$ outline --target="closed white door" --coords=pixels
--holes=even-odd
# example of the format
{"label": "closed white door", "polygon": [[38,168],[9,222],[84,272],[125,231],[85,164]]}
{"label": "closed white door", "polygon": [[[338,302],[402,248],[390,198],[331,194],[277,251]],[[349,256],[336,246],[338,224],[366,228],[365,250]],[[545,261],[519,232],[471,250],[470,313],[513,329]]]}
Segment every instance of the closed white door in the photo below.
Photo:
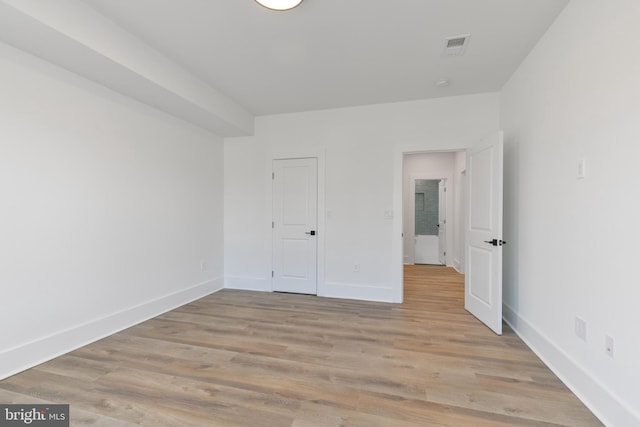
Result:
{"label": "closed white door", "polygon": [[273,260],[272,287],[273,291],[312,294],[317,295],[317,159],[313,158],[273,160]]}
{"label": "closed white door", "polygon": [[502,231],[503,185],[503,133],[498,132],[467,151],[467,208],[466,235],[465,308],[497,334],[502,335],[502,254],[503,250]]}

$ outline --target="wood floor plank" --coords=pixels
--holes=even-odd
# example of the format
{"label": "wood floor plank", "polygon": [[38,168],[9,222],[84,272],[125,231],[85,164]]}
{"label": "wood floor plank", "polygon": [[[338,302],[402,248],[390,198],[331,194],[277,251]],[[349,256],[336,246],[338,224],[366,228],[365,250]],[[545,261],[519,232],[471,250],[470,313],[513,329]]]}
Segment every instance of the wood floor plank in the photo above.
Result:
{"label": "wood floor plank", "polygon": [[7,403],[70,403],[73,426],[293,426],[297,427],[352,426],[570,426],[583,427],[603,425],[584,406],[505,324],[503,336],[497,336],[464,310],[463,276],[448,267],[409,266],[405,267],[405,301],[402,305],[323,298],[301,295],[224,290],[164,314],[0,382],[0,401]]}

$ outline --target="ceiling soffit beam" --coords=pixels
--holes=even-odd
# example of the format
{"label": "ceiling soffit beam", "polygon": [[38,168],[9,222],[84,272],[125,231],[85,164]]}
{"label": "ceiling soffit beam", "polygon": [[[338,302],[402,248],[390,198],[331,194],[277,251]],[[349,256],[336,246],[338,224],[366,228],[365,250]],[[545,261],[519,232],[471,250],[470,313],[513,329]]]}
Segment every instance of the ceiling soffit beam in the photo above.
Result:
{"label": "ceiling soffit beam", "polygon": [[153,107],[209,130],[223,137],[253,135],[254,116],[228,97],[200,80],[87,5],[77,0],[68,0],[55,2],[31,0],[0,0],[0,40]]}

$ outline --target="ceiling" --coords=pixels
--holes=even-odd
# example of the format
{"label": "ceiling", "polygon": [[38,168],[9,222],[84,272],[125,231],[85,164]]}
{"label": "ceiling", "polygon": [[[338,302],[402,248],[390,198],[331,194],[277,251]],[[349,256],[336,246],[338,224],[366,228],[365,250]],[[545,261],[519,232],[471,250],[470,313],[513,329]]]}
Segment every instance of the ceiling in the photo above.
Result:
{"label": "ceiling", "polygon": [[[262,8],[252,0],[84,0],[84,2],[254,115],[285,113],[497,91],[501,88],[569,0],[306,0],[296,9],[286,12],[275,12]],[[446,37],[471,34],[466,54],[458,57],[446,57],[442,55]],[[448,79],[452,83],[446,88],[435,87],[434,81]]]}

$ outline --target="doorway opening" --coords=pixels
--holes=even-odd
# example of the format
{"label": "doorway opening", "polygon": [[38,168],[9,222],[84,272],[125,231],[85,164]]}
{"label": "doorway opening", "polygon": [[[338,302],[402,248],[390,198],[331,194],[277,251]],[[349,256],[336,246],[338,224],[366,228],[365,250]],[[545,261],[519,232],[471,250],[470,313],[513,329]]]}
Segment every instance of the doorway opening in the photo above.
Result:
{"label": "doorway opening", "polygon": [[403,265],[418,265],[422,264],[447,266],[455,268],[460,273],[464,273],[464,205],[466,155],[464,150],[459,151],[407,153],[403,155],[403,199],[402,203],[403,233]]}
{"label": "doorway opening", "polygon": [[457,151],[404,153],[403,158],[403,282],[403,291],[407,302],[427,296],[432,292],[439,292],[450,286],[447,292],[457,296],[451,300],[460,310],[464,310],[464,284],[465,222],[465,184],[466,150]]}
{"label": "doorway opening", "polygon": [[[448,233],[447,248],[452,248],[456,255],[446,252],[446,266],[453,265],[465,275],[465,309],[499,335],[502,331],[502,252],[505,242],[502,238],[503,131],[496,131],[473,144],[465,151],[453,152],[461,161],[464,157],[464,168],[453,174],[459,181],[459,190],[454,192],[459,202],[455,211],[458,218],[454,233]],[[451,156],[452,151],[423,151],[399,147],[395,156],[394,206],[403,213],[402,217],[394,221],[394,230],[400,238],[394,238],[392,246],[394,285],[397,293],[395,301],[402,302],[404,290],[404,264],[414,264],[414,260],[409,257],[415,230],[406,228],[407,223],[405,215],[410,215],[414,212],[406,208],[408,182],[411,172],[411,160],[416,156]],[[447,212],[452,212],[449,208],[452,197],[448,196]],[[437,179],[443,176],[439,174],[428,178]],[[431,168],[428,173],[436,173]],[[410,194],[412,200],[416,195]]]}
{"label": "doorway opening", "polygon": [[413,181],[414,205],[414,264],[429,265],[445,265],[446,249],[446,230],[447,226],[445,214],[446,210],[446,178],[441,179],[417,179]]}

